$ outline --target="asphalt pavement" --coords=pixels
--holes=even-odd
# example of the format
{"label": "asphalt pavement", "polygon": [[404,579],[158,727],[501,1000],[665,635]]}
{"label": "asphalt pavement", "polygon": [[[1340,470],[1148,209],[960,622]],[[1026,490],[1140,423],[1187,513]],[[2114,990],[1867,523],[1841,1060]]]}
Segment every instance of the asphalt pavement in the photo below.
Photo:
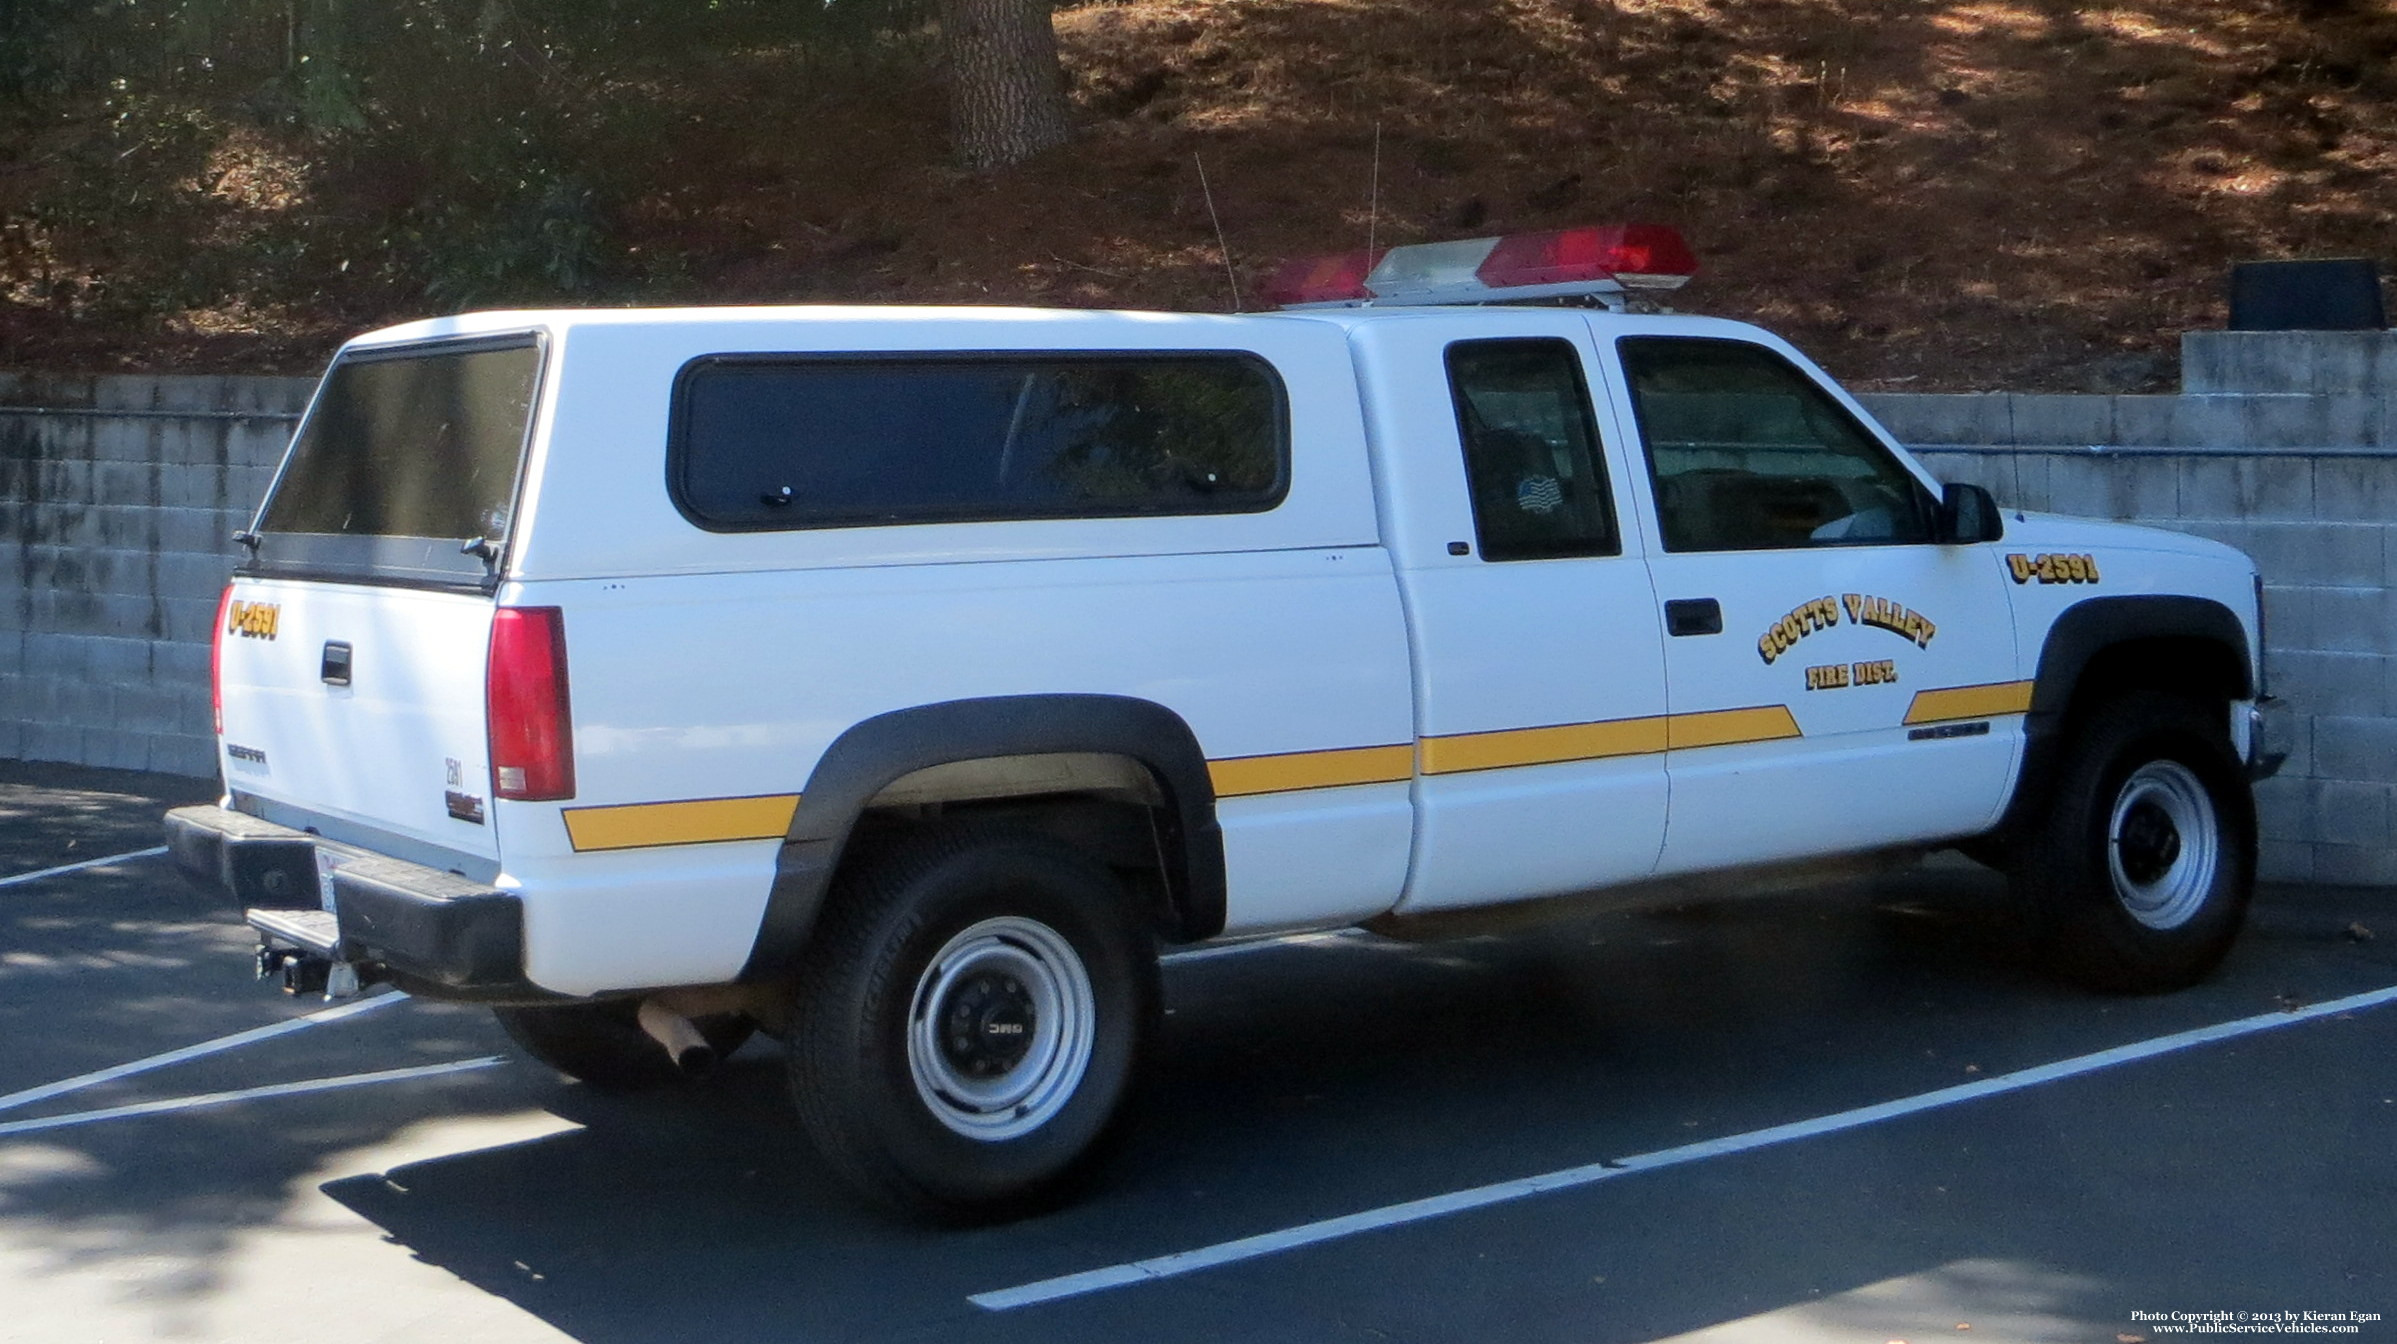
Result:
{"label": "asphalt pavement", "polygon": [[1349,1340],[2162,1341],[2187,1333],[2397,1340],[2397,891],[2267,888],[2242,943],[2214,981],[2174,996],[2105,999],[2051,983],[2021,961],[1993,878],[1960,862],[1829,890],[1563,923],[1505,936],[1417,946],[1354,933],[1169,959],[1167,1033],[1132,1127],[1080,1202],[1029,1222],[964,1231],[907,1226],[857,1204],[818,1166],[790,1115],[776,1046],[760,1039],[703,1084],[630,1097],[597,1095],[515,1055],[486,1012],[386,995],[338,1006],[287,999],[253,982],[239,916],[181,881],[156,853],[158,813],[213,790],[176,778],[0,762],[0,1340],[672,1340]]}

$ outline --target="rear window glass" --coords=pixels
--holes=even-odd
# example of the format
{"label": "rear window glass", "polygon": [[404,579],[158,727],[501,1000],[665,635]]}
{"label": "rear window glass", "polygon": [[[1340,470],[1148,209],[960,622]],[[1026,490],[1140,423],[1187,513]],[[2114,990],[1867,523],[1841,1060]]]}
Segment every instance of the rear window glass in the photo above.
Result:
{"label": "rear window glass", "polygon": [[459,539],[503,536],[508,525],[540,361],[537,346],[525,345],[345,359],[331,370],[260,520],[262,532]]}
{"label": "rear window glass", "polygon": [[689,365],[678,385],[669,475],[677,505],[703,528],[737,530],[951,521],[1259,511],[1278,503],[1286,482],[1287,434],[1282,387],[1269,366],[1249,354],[789,358],[715,357]]}
{"label": "rear window glass", "polygon": [[496,578],[498,547],[506,543],[542,362],[539,341],[530,335],[468,342],[456,341],[347,355],[329,370],[253,529],[256,542],[242,572],[432,586],[488,588]]}

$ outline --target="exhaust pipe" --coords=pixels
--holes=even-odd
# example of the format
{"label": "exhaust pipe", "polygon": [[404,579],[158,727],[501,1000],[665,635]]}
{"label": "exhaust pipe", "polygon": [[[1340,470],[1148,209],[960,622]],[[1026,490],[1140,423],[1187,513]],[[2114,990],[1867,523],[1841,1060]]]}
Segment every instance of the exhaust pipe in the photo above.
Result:
{"label": "exhaust pipe", "polygon": [[717,1061],[717,1053],[690,1019],[661,1005],[656,998],[642,1001],[637,1012],[638,1024],[646,1034],[663,1046],[681,1073],[696,1079],[711,1071]]}

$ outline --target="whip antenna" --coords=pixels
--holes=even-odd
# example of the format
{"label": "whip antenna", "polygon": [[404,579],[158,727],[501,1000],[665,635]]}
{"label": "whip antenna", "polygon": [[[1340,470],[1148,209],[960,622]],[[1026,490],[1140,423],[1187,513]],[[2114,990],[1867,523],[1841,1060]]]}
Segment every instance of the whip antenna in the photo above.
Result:
{"label": "whip antenna", "polygon": [[1224,232],[1212,195],[1204,169],[1203,158],[1194,152],[1194,159],[1202,187],[1202,191],[1218,241],[1230,291],[1232,311],[1237,314],[1242,311],[1242,298]]}
{"label": "whip antenna", "polygon": [[1374,127],[1374,135],[1369,185],[1369,206],[1367,259],[1370,267],[1377,240],[1376,231],[1378,220],[1378,180],[1381,155],[1382,123],[1377,117]]}

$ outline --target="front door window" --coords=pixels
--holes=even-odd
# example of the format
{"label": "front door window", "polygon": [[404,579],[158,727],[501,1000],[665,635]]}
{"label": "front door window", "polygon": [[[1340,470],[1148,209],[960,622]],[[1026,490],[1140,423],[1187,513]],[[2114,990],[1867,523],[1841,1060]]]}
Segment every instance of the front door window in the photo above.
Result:
{"label": "front door window", "polygon": [[1732,340],[1634,337],[1620,341],[1621,359],[1647,452],[1664,547],[1669,553],[1930,542],[1935,511],[1927,491],[1884,447],[1813,381],[1768,348]]}

